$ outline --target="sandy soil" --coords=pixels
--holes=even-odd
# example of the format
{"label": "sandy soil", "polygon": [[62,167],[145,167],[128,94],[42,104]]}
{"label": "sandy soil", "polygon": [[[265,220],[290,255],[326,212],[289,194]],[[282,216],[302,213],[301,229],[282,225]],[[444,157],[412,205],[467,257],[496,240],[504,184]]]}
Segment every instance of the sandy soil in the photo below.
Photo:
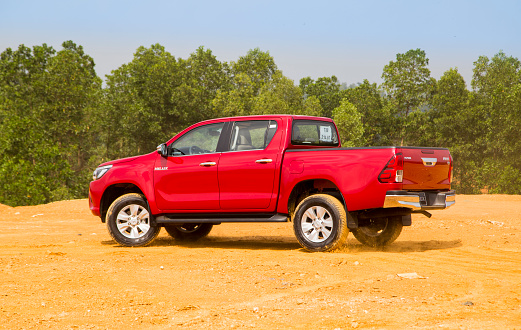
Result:
{"label": "sandy soil", "polygon": [[[418,215],[413,216],[413,227],[406,227],[396,242],[381,251],[361,246],[350,234],[347,246],[339,251],[328,253],[307,253],[301,249],[293,235],[291,224],[225,224],[214,227],[209,237],[197,243],[177,243],[163,231],[153,245],[145,248],[125,248],[114,244],[100,220],[91,215],[86,200],[67,201],[38,206],[12,208],[1,205],[0,258],[0,328],[11,329],[166,329],[222,329],[226,328],[253,329],[435,329],[521,329],[521,233],[521,196],[490,195],[472,196],[459,195],[455,206],[447,210],[434,212],[431,219]],[[416,273],[419,278],[399,277],[405,273]]]}

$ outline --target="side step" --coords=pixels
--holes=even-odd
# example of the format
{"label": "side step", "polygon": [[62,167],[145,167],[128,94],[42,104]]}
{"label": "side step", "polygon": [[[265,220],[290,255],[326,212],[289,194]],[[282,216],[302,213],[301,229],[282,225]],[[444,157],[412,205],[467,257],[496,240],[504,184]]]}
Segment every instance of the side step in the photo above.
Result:
{"label": "side step", "polygon": [[155,222],[159,224],[173,224],[196,223],[212,223],[216,224],[224,222],[288,222],[289,220],[288,215],[278,214],[170,214],[158,216],[155,218]]}

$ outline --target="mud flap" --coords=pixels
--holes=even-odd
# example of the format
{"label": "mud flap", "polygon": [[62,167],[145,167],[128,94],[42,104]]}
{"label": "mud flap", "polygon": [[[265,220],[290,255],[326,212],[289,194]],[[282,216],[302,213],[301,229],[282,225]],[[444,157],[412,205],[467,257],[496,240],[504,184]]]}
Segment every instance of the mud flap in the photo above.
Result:
{"label": "mud flap", "polygon": [[358,218],[356,214],[357,213],[350,212],[346,212],[347,214],[347,227],[350,229],[354,229],[358,228]]}
{"label": "mud flap", "polygon": [[402,225],[405,226],[411,226],[412,224],[412,219],[411,214],[406,215],[402,216]]}

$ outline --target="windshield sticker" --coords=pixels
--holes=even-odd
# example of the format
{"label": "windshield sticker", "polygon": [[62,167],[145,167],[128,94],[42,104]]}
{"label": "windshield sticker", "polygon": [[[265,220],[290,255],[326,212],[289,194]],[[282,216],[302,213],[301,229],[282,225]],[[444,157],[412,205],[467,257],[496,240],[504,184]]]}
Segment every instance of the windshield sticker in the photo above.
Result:
{"label": "windshield sticker", "polygon": [[332,130],[330,126],[320,126],[320,140],[326,142],[332,142]]}

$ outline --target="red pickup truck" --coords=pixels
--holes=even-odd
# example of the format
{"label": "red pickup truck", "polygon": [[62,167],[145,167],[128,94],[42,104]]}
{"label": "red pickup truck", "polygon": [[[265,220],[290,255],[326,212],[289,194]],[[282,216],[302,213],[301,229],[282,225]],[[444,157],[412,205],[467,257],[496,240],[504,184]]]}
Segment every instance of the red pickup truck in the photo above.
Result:
{"label": "red pickup truck", "polygon": [[403,226],[411,226],[411,213],[421,213],[430,217],[428,210],[447,208],[455,203],[455,192],[451,190],[452,160],[448,149],[440,148],[393,147],[342,148],[336,127],[332,119],[304,116],[278,115],[266,115],[215,119],[198,123],[184,130],[149,154],[112,161],[100,165],[94,172],[89,191],[90,210],[105,222],[112,237],[120,244],[126,246],[144,246],[155,240],[162,226],[175,239],[195,240],[208,235],[213,226],[225,222],[292,222],[296,238],[303,247],[310,251],[329,251],[341,246],[345,241],[349,231],[363,244],[375,247],[390,244],[400,235]]}

